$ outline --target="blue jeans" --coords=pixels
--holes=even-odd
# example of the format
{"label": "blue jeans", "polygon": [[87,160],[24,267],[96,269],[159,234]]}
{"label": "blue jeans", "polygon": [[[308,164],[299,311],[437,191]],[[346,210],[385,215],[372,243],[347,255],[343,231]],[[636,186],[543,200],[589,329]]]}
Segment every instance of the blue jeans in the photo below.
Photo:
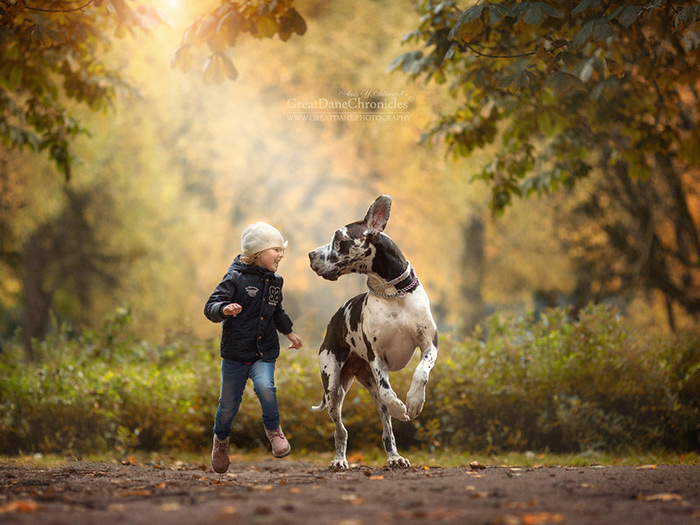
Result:
{"label": "blue jeans", "polygon": [[263,424],[267,430],[274,430],[280,426],[280,420],[274,381],[275,361],[270,362],[259,360],[249,365],[241,362],[222,359],[221,366],[221,385],[220,396],[213,430],[220,440],[224,440],[230,436],[233,421],[239,409],[246,384],[249,378],[253,381],[255,393],[261,403]]}

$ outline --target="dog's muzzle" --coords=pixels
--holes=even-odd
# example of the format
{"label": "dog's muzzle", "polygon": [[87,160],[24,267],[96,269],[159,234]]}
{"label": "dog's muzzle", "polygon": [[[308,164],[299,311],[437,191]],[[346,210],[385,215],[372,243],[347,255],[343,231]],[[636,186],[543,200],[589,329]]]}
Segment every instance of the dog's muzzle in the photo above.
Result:
{"label": "dog's muzzle", "polygon": [[340,270],[334,265],[332,263],[328,262],[325,247],[321,247],[309,253],[310,265],[313,271],[322,278],[333,281],[337,280],[340,275]]}

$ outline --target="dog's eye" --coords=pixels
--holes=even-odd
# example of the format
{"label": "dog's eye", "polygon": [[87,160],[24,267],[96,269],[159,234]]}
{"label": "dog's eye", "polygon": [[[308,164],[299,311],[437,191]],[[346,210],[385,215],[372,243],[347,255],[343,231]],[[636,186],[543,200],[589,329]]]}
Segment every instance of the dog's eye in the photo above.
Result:
{"label": "dog's eye", "polygon": [[342,254],[346,254],[349,253],[351,243],[348,241],[339,241],[338,244],[338,249],[337,247],[338,252]]}

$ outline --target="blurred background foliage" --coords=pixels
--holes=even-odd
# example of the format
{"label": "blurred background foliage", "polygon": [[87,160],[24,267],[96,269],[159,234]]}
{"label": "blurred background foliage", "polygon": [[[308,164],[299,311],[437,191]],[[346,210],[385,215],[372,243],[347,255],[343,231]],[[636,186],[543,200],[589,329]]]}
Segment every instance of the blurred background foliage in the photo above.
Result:
{"label": "blurred background foliage", "polygon": [[[417,421],[397,426],[402,444],[504,449],[534,447],[568,450],[632,445],[633,428],[649,446],[698,448],[698,312],[685,308],[652,282],[655,273],[639,261],[671,261],[663,270],[685,291],[686,305],[698,300],[696,244],[668,213],[679,193],[698,229],[697,141],[685,139],[697,135],[697,86],[682,76],[684,113],[681,158],[686,164],[679,187],[651,173],[628,184],[626,172],[613,177],[600,167],[559,192],[535,191],[527,200],[514,199],[511,168],[520,150],[561,153],[566,144],[548,143],[560,122],[549,107],[537,121],[542,128],[517,129],[506,148],[481,136],[465,149],[451,132],[465,129],[472,92],[447,89],[445,81],[470,67],[463,49],[437,70],[429,46],[446,38],[451,23],[463,37],[469,3],[421,2],[416,11],[388,1],[350,3],[304,0],[273,3],[286,14],[292,6],[304,18],[305,32],[296,18],[284,43],[263,24],[226,52],[204,39],[190,49],[190,68],[183,67],[183,42],[219,2],[100,0],[66,13],[33,11],[31,1],[0,1],[0,274],[0,403],[3,409],[0,451],[45,450],[196,448],[208,442],[218,391],[217,327],[203,318],[202,306],[239,250],[239,233],[247,223],[262,219],[277,225],[291,243],[280,271],[285,276],[285,305],[306,345],[301,352],[285,354],[278,368],[282,412],[296,418],[285,425],[300,447],[327,448],[332,431],[326,417],[306,410],[320,396],[315,353],[330,315],[346,298],[364,290],[364,279],[354,275],[330,284],[309,270],[307,252],[329,240],[334,228],[360,218],[377,195],[389,193],[395,198],[388,230],[417,270],[429,293],[443,338],[425,412]],[[327,121],[296,119],[290,101],[346,101],[353,92],[407,103],[408,120]],[[367,394],[355,388],[347,414],[350,432],[375,447],[380,428]],[[530,89],[512,63],[498,74],[520,75],[518,89],[493,86],[483,92],[503,99],[501,130],[526,120],[506,111],[514,92]],[[236,421],[237,446],[263,444],[255,408],[247,406]],[[496,215],[488,171],[500,164],[510,204]],[[402,71],[386,72],[390,63],[407,51],[407,45],[423,44],[423,59]],[[581,90],[573,89],[565,115],[587,107]],[[564,313],[583,312],[589,302],[608,305],[569,320]],[[690,266],[672,257],[685,242]],[[43,2],[56,10],[76,7],[71,2]],[[686,10],[680,30],[695,26]],[[271,5],[253,0],[223,4]],[[623,163],[599,156],[617,170]],[[399,390],[409,375],[396,374]],[[468,22],[486,25],[482,15]]]}
{"label": "blurred background foliage", "polygon": [[[651,451],[697,451],[700,443],[700,334],[691,331],[656,338],[635,330],[613,307],[586,307],[579,321],[571,321],[564,309],[546,309],[537,320],[494,317],[487,326],[491,336],[485,342],[478,331],[467,339],[444,336],[440,342],[440,360],[433,372],[423,413],[412,422],[394,422],[398,446],[465,453],[476,451],[489,454],[530,450],[560,453]],[[218,399],[218,349],[215,341],[204,341],[181,334],[156,343],[137,338],[133,330],[130,311],[123,310],[98,330],[76,337],[59,330],[36,346],[41,362],[25,363],[20,344],[11,344],[2,357],[3,374],[0,380],[0,451],[5,454],[36,452],[74,455],[108,451],[124,456],[137,451],[201,451],[211,439],[212,413]],[[283,426],[296,451],[332,451],[332,423],[326,414],[309,410],[319,401],[323,391],[314,356],[304,350],[284,352],[278,362],[276,380]],[[350,434],[350,451],[381,448],[381,425],[374,404],[365,389],[354,387],[345,403],[344,420]],[[248,388],[231,437],[235,450],[268,449],[253,390]],[[412,372],[410,367],[392,376],[392,385],[402,398],[408,390]]]}

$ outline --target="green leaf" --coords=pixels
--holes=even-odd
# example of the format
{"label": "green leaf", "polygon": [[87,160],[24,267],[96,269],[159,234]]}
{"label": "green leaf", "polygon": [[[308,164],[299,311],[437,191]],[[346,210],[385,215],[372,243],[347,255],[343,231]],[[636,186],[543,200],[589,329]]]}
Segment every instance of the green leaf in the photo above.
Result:
{"label": "green leaf", "polygon": [[700,16],[700,6],[688,6],[681,9],[676,16],[674,20],[674,30],[678,30],[680,28],[689,27],[695,23]]}
{"label": "green leaf", "polygon": [[502,76],[498,79],[497,86],[498,88],[503,89],[508,89],[513,82],[516,76],[515,74],[509,74],[511,75],[506,75]]}
{"label": "green leaf", "polygon": [[497,24],[506,18],[514,18],[516,17],[512,10],[507,6],[503,4],[494,4],[489,6],[490,15],[490,19],[489,23],[493,25]]}
{"label": "green leaf", "polygon": [[644,10],[643,6],[635,5],[630,5],[624,7],[616,16],[617,20],[626,27],[628,27],[639,18],[640,15]]}
{"label": "green leaf", "polygon": [[585,0],[582,2],[571,11],[571,16],[576,16],[581,13],[590,8],[593,9],[599,8],[602,0]]}
{"label": "green leaf", "polygon": [[521,89],[523,87],[530,85],[531,81],[531,74],[528,70],[523,70],[515,75],[513,86],[516,91]]}
{"label": "green leaf", "polygon": [[573,48],[577,49],[581,47],[592,37],[595,20],[591,20],[584,24],[579,32],[574,38],[572,42]]}
{"label": "green leaf", "polygon": [[482,17],[484,6],[480,5],[477,5],[461,13],[456,23],[448,35],[449,40],[460,39],[469,42],[482,31],[484,25],[484,21]]}
{"label": "green leaf", "polygon": [[418,50],[409,52],[404,53],[396,57],[387,67],[387,71],[390,72],[396,69],[400,66],[405,74],[414,70],[419,62],[423,57],[423,53]]}
{"label": "green leaf", "polygon": [[521,12],[523,21],[531,25],[540,25],[549,17],[563,19],[564,15],[563,11],[548,4],[541,2],[527,2],[522,4]]}
{"label": "green leaf", "polygon": [[593,31],[593,39],[597,41],[605,40],[614,36],[615,32],[613,26],[608,20],[604,19],[600,19],[596,21]]}
{"label": "green leaf", "polygon": [[42,26],[35,24],[32,28],[30,32],[31,37],[32,41],[36,42],[43,46],[49,47],[51,44],[51,38],[50,38],[47,30]]}
{"label": "green leaf", "polygon": [[578,77],[562,71],[558,71],[550,75],[545,82],[545,87],[550,87],[555,91],[562,93],[566,93],[572,90],[586,91],[585,85],[583,83]]}
{"label": "green leaf", "polygon": [[448,35],[448,39],[452,40],[461,35],[463,26],[472,22],[480,18],[483,12],[484,6],[480,5],[476,5],[468,9],[460,14],[455,24]]}

